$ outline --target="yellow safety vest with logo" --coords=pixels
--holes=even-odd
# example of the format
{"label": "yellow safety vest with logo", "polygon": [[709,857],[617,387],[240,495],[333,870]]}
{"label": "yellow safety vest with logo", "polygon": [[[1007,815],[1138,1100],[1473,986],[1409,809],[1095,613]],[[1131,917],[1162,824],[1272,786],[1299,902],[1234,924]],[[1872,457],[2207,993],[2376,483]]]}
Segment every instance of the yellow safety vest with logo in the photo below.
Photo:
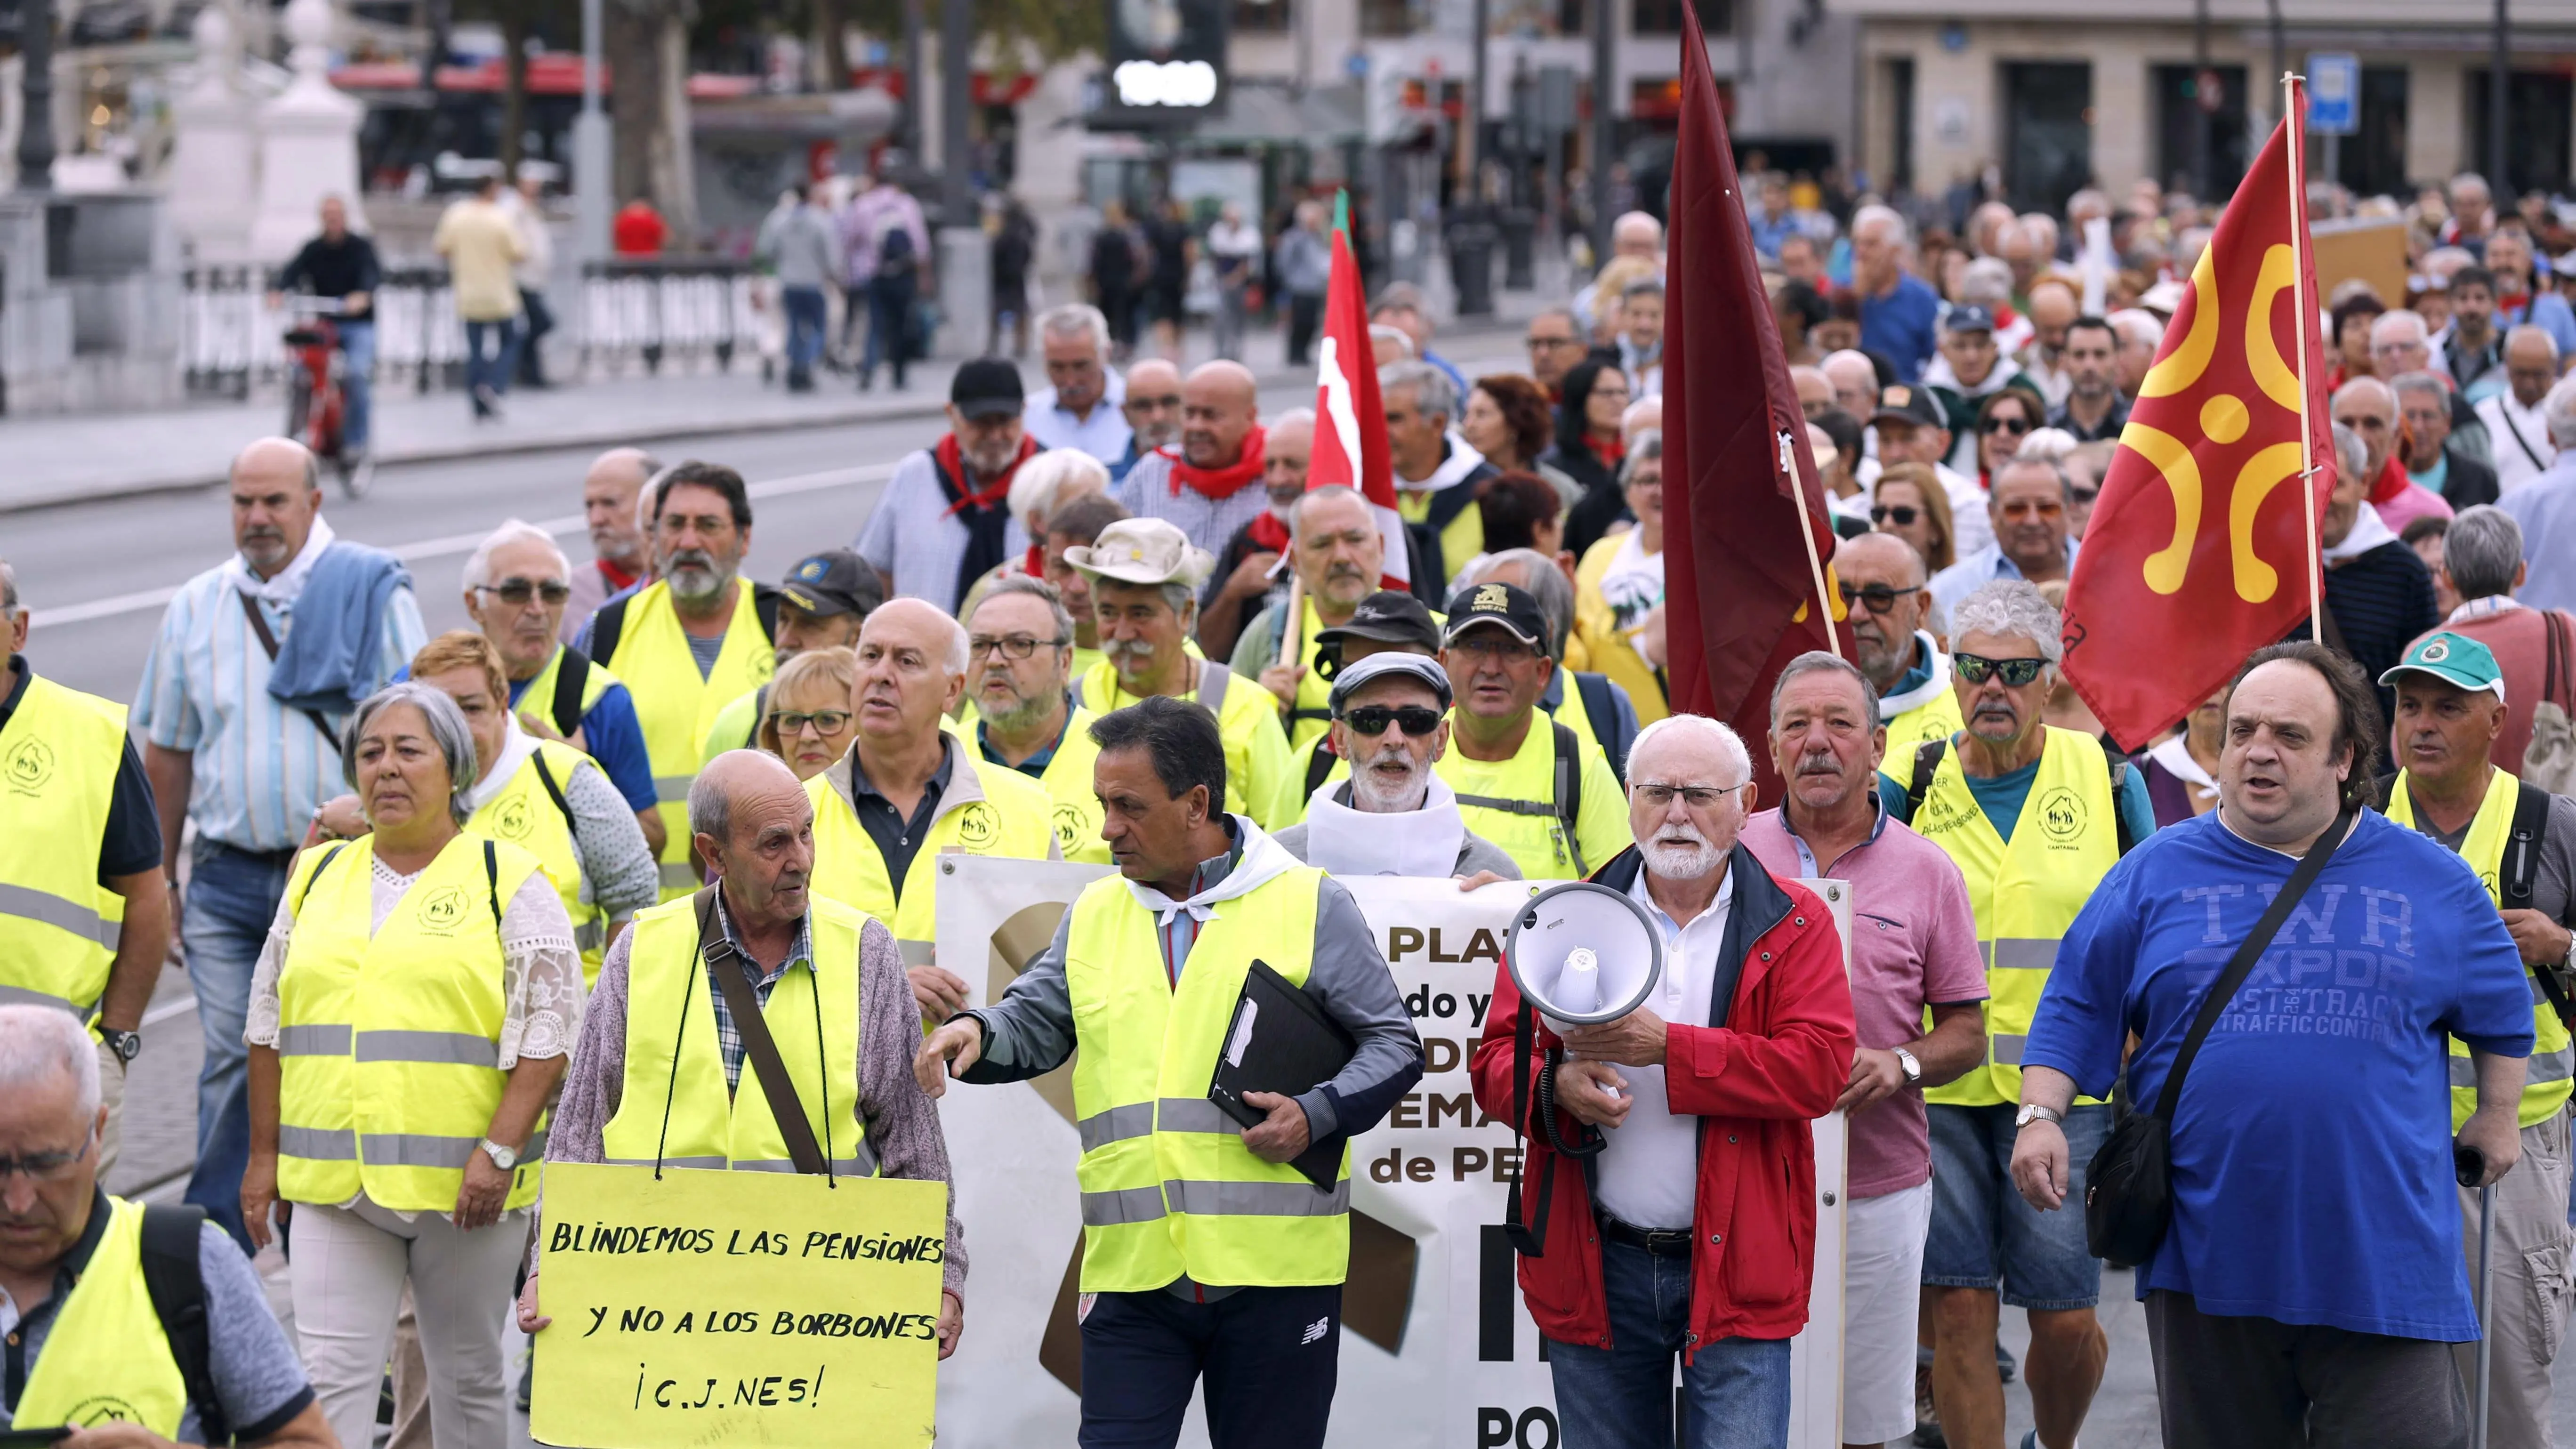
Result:
{"label": "yellow safety vest with logo", "polygon": [[[1481,511],[1471,502],[1443,525],[1439,532],[1443,589],[1465,563],[1485,551]],[[1399,485],[1397,489],[1398,514],[1406,523],[1424,523],[1428,521],[1435,502],[1447,494],[1449,489],[1415,490]],[[1451,486],[1473,491],[1473,483],[1462,482]]]}
{"label": "yellow safety vest with logo", "polygon": [[[2549,1120],[2567,1105],[2571,1092],[2571,1072],[2576,1072],[2576,1043],[2554,1007],[2549,1004],[2536,975],[2526,963],[2526,976],[2534,1008],[2535,1037],[2518,1112],[2518,1125],[2528,1128]],[[2501,873],[2513,815],[2523,787],[2516,775],[2498,768],[2460,846],[2460,856],[2470,865],[2493,900],[2502,908]],[[2455,1037],[2448,1039],[2453,1131],[2463,1126],[2476,1107],[2476,1077],[2468,1046]],[[2416,827],[2407,776],[2400,772],[2384,813],[2394,824]]]}
{"label": "yellow safety vest with logo", "polygon": [[752,581],[739,578],[733,615],[716,664],[702,676],[670,599],[668,581],[657,581],[629,599],[614,656],[601,662],[629,687],[651,762],[667,838],[661,854],[662,901],[694,893],[700,884],[691,865],[691,837],[686,818],[686,796],[702,763],[703,743],[716,714],[739,695],[770,679],[775,667],[773,648],[759,621]]}
{"label": "yellow safety vest with logo", "polygon": [[[682,899],[639,912],[632,924],[623,1084],[619,1108],[602,1131],[603,1158],[610,1164],[793,1173],[791,1154],[746,1056],[738,1083],[728,1086],[716,1033],[711,982],[699,949],[699,929],[693,901]],[[860,1015],[859,936],[867,917],[835,900],[813,895],[807,917],[814,959],[809,969],[785,971],[773,986],[762,1013],[813,1133],[837,1175],[874,1176],[879,1166],[865,1139],[856,1068]]]}
{"label": "yellow safety vest with logo", "polygon": [[[1503,849],[1530,879],[1580,879],[1631,845],[1625,794],[1601,751],[1579,727],[1569,723],[1577,748],[1567,768],[1580,772],[1580,780],[1563,783],[1577,798],[1564,800],[1557,777],[1557,749],[1550,716],[1534,707],[1526,736],[1511,760],[1487,762],[1468,759],[1456,744],[1457,710],[1452,707],[1450,747],[1434,765],[1434,772],[1455,791],[1464,828]],[[1349,761],[1336,760],[1323,779],[1330,784],[1349,779]],[[1575,829],[1570,840],[1561,817],[1573,814]]]}
{"label": "yellow safety vest with logo", "polygon": [[523,848],[536,857],[574,924],[574,940],[581,953],[586,986],[595,986],[607,943],[609,924],[606,909],[582,899],[584,872],[563,792],[577,767],[594,763],[583,753],[560,742],[540,740],[502,791],[477,809],[464,827],[473,834]]}
{"label": "yellow safety vest with logo", "polygon": [[2020,1101],[2021,1058],[2032,1022],[2061,940],[2099,883],[2119,860],[2116,805],[2100,743],[2080,732],[2048,727],[2041,760],[2007,844],[1969,790],[1956,746],[1944,752],[1912,826],[1946,851],[1965,877],[1989,984],[1985,1011],[1988,1064],[1923,1094],[1928,1102],[1968,1106],[2011,1104]]}
{"label": "yellow safety vest with logo", "polygon": [[1197,935],[1176,983],[1166,974],[1156,920],[1117,875],[1095,881],[1075,902],[1067,935],[1065,979],[1080,1039],[1072,1070],[1076,1122],[1082,1147],[1077,1172],[1085,1236],[1079,1289],[1086,1293],[1152,1291],[1186,1276],[1211,1286],[1316,1286],[1343,1282],[1349,1263],[1348,1149],[1333,1190],[1319,1190],[1291,1166],[1262,1160],[1242,1143],[1240,1126],[1207,1098],[1218,1052],[1256,956],[1298,986],[1310,973],[1322,871],[1301,865],[1216,908]]}
{"label": "yellow safety vest with logo", "polygon": [[12,1424],[25,1431],[66,1425],[90,1429],[109,1422],[131,1422],[165,1439],[175,1440],[189,1405],[186,1385],[149,1292],[141,1261],[142,1205],[108,1196],[109,1220],[88,1262],[59,1311],[12,1412]]}
{"label": "yellow safety vest with logo", "polygon": [[1881,768],[1901,785],[1909,783],[1901,774],[1910,772],[1917,749],[1930,739],[1950,739],[1966,728],[1954,689],[1944,688],[1918,705],[1883,721],[1888,737]]}
{"label": "yellow safety vest with logo", "polygon": [[[1072,706],[1055,752],[1036,780],[1049,797],[1058,850],[1065,860],[1102,864],[1113,861],[1100,831],[1103,814],[1094,786],[1094,767],[1099,751],[1088,730],[1098,716],[1090,710]],[[970,701],[953,729],[973,749],[979,761],[996,769],[1014,769],[983,754],[978,711]]]}
{"label": "yellow safety vest with logo", "polygon": [[[370,939],[374,861],[371,835],[334,850],[307,850],[290,875],[295,927],[279,977],[279,1195],[287,1201],[337,1205],[360,1194],[388,1210],[448,1212],[455,1206],[467,1162],[484,1138],[508,1080],[497,1060],[506,1002],[498,913],[540,865],[535,856],[515,846],[459,833],[418,877]],[[542,1121],[521,1153],[506,1207],[522,1207],[536,1198],[544,1135]]]}
{"label": "yellow safety vest with logo", "polygon": [[804,784],[814,812],[811,893],[837,900],[890,925],[908,966],[929,964],[935,936],[937,858],[957,853],[1047,860],[1055,840],[1052,799],[1043,787],[1014,770],[974,759],[977,751],[952,742],[952,767],[972,771],[983,797],[954,803],[937,815],[908,868],[899,899],[874,840],[858,820],[852,798],[843,791],[857,767],[855,753]]}
{"label": "yellow safety vest with logo", "polygon": [[[528,682],[520,694],[514,710],[523,713],[531,713],[568,736],[570,731],[561,729],[561,723],[553,717],[554,701],[562,666],[569,650],[559,645],[542,670]],[[583,678],[580,711],[586,716],[608,689],[621,681],[598,661],[592,661]]]}
{"label": "yellow safety vest with logo", "polygon": [[[1279,724],[1277,699],[1256,682],[1235,676],[1225,664],[1192,657],[1191,667],[1198,671],[1198,683],[1186,698],[1210,708],[1218,720],[1227,766],[1226,810],[1250,817],[1265,830],[1283,828],[1302,817],[1304,804],[1287,739]],[[1124,693],[1114,667],[1104,659],[1099,666],[1074,678],[1071,690],[1075,705],[1099,716],[1138,702],[1140,697]]]}
{"label": "yellow safety vest with logo", "polygon": [[17,708],[0,732],[0,899],[0,1002],[62,1005],[87,1018],[103,994],[121,931],[124,899],[100,884],[96,876],[115,783],[126,745],[126,708],[31,674]]}

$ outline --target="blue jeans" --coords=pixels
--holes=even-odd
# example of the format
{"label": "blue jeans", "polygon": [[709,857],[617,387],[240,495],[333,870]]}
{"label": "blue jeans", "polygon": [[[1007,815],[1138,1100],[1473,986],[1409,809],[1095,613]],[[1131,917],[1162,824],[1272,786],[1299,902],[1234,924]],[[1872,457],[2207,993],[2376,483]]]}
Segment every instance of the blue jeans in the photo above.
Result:
{"label": "blue jeans", "polygon": [[488,386],[494,395],[506,393],[515,368],[517,329],[516,319],[507,318],[494,321],[467,321],[465,325],[467,338],[466,382],[478,415],[487,410],[478,389]]}
{"label": "blue jeans", "polygon": [[876,277],[869,282],[867,291],[869,329],[861,364],[861,379],[863,383],[871,376],[881,359],[891,364],[896,387],[902,387],[910,352],[912,313],[916,295],[916,279],[909,275],[899,278]]}
{"label": "blue jeans", "polygon": [[2096,1307],[2099,1298],[2101,1263],[2089,1251],[2083,1207],[2086,1169],[2110,1130],[2111,1109],[2107,1104],[2072,1105],[2062,1126],[2070,1154],[2067,1205],[2049,1213],[2029,1207],[2012,1183],[2008,1166],[2017,1136],[2015,1104],[1964,1106],[1936,1103],[1927,1106],[1935,1199],[1921,1277],[1926,1286],[2001,1289],[2001,1303],[2026,1309],[2062,1311]]}
{"label": "blue jeans", "polygon": [[205,1044],[198,1092],[197,1159],[184,1196],[250,1251],[240,1209],[240,1187],[249,1152],[247,1050],[243,1035],[253,970],[287,883],[288,856],[259,856],[201,838],[194,846],[192,872],[184,902],[181,932]]}
{"label": "blue jeans", "polygon": [[342,439],[343,452],[352,455],[365,451],[370,435],[371,401],[371,377],[377,344],[375,324],[370,320],[344,319],[338,323],[338,337],[343,359],[342,392],[345,403]]}
{"label": "blue jeans", "polygon": [[782,289],[782,300],[787,324],[786,359],[791,372],[809,372],[823,350],[827,323],[827,303],[819,286],[789,286]]}
{"label": "blue jeans", "polygon": [[1640,1247],[1605,1240],[1601,1243],[1602,1267],[1613,1346],[1605,1349],[1551,1340],[1547,1346],[1564,1449],[1773,1449],[1786,1442],[1790,1423],[1791,1340],[1729,1338],[1701,1345],[1681,1370],[1682,1433],[1675,1435],[1674,1362],[1688,1346],[1691,1303],[1691,1262],[1685,1257],[1656,1257]]}

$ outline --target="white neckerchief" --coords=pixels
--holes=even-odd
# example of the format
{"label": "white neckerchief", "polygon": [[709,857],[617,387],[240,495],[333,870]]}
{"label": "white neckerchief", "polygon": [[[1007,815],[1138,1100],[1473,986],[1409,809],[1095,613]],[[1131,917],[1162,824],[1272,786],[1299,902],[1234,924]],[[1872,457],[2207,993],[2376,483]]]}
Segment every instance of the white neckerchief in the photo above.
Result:
{"label": "white neckerchief", "polygon": [[1435,774],[1430,777],[1422,806],[1400,817],[1361,811],[1337,798],[1351,788],[1349,782],[1327,783],[1312,794],[1308,816],[1308,863],[1334,874],[1445,877],[1454,875],[1466,832],[1454,791]]}
{"label": "white neckerchief", "polygon": [[1453,429],[1445,434],[1448,450],[1447,458],[1426,478],[1418,482],[1405,480],[1400,475],[1393,480],[1399,490],[1410,492],[1433,492],[1456,486],[1485,461],[1484,457]]}
{"label": "white neckerchief", "polygon": [[2215,795],[2218,789],[2216,782],[2188,751],[2185,736],[2178,734],[2153,747],[2148,756],[2169,773],[2190,786],[2197,796]]}
{"label": "white neckerchief", "polygon": [[1152,886],[1130,879],[1125,882],[1137,904],[1154,913],[1161,927],[1168,929],[1176,916],[1183,914],[1200,923],[1217,917],[1213,906],[1245,895],[1301,864],[1246,816],[1232,816],[1241,848],[1239,861],[1223,880],[1184,900],[1176,901]]}
{"label": "white neckerchief", "polygon": [[238,575],[236,586],[244,593],[282,607],[291,605],[298,596],[322,552],[336,537],[327,520],[317,515],[304,545],[284,569],[264,581],[238,552],[228,563]]}
{"label": "white neckerchief", "polygon": [[2447,625],[2527,607],[2508,595],[2490,595],[2465,601],[2452,611],[2444,621]]}
{"label": "white neckerchief", "polygon": [[1952,690],[1952,672],[1949,655],[1940,651],[1929,632],[1917,630],[1914,637],[1918,651],[1931,661],[1930,674],[1924,682],[1912,688],[1887,695],[1879,702],[1882,719],[1889,719],[1920,706],[1937,695]]}
{"label": "white neckerchief", "polygon": [[464,795],[468,812],[481,809],[505,789],[525,762],[536,753],[539,742],[536,737],[525,730],[513,715],[507,718],[507,733],[497,764],[482,776]]}
{"label": "white neckerchief", "polygon": [[2353,528],[2342,542],[2323,548],[2323,561],[2330,565],[2350,560],[2369,550],[2397,540],[2397,534],[2388,527],[2374,505],[2365,500],[2360,505]]}

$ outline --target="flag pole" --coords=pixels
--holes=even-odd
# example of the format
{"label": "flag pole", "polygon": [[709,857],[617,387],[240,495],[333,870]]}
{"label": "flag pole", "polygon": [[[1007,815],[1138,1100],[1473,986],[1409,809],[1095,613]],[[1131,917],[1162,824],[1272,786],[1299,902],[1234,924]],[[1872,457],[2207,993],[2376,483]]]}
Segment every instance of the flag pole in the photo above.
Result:
{"label": "flag pole", "polygon": [[1801,539],[1804,545],[1820,610],[1820,615],[1829,651],[1838,659],[1842,658],[1834,627],[1833,605],[1827,587],[1802,479],[1795,466],[1794,445],[1790,434],[1784,431],[1777,434],[1782,472],[1789,484],[1798,509]]}
{"label": "flag pole", "polygon": [[[1292,566],[1290,570],[1290,581],[1285,603],[1285,627],[1275,664],[1301,667],[1305,665],[1305,642],[1302,629],[1302,617],[1305,604],[1302,578]],[[1283,713],[1293,708],[1293,704],[1282,704]]]}
{"label": "flag pole", "polygon": [[2310,266],[2305,226],[2305,169],[2304,126],[2297,102],[2297,74],[2285,70],[2282,75],[2290,175],[2289,193],[2291,236],[2294,253],[2294,313],[2300,416],[2302,507],[2307,548],[2306,570],[2311,600],[2311,641],[2321,645],[2323,613],[2321,543],[2317,517],[2316,470],[2309,410],[2308,329],[2315,320],[2306,285]]}

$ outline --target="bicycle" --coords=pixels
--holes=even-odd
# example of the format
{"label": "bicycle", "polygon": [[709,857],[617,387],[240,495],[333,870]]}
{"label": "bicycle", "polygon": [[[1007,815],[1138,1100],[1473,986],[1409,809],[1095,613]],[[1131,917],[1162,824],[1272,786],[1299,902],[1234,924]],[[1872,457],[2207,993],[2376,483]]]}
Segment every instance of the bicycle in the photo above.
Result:
{"label": "bicycle", "polygon": [[371,456],[351,457],[345,449],[343,431],[346,419],[345,358],[339,347],[339,330],[333,319],[348,315],[342,299],[294,295],[283,302],[295,320],[282,338],[290,354],[285,435],[305,444],[317,458],[331,465],[347,499],[363,498],[373,481],[374,462]]}

